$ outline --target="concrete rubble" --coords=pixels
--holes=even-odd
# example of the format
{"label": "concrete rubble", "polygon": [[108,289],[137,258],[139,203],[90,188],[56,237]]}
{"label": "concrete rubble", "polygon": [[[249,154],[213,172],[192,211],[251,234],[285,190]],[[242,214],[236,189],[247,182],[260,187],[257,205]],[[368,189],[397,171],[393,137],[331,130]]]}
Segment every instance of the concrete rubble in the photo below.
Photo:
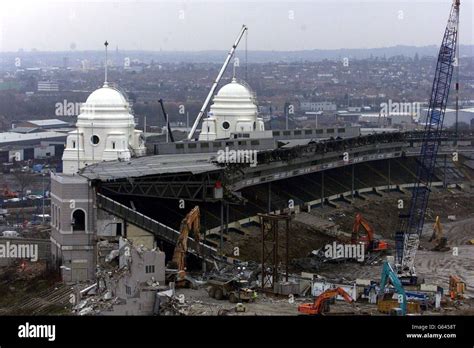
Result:
{"label": "concrete rubble", "polygon": [[89,286],[87,291],[81,292],[79,302],[72,310],[79,315],[152,315],[157,293],[169,288],[165,285],[165,253],[157,249],[149,250],[141,245],[136,246],[124,238],[120,238],[118,243],[111,243],[107,241],[103,241],[98,245],[100,262],[96,272],[97,282],[94,286]]}

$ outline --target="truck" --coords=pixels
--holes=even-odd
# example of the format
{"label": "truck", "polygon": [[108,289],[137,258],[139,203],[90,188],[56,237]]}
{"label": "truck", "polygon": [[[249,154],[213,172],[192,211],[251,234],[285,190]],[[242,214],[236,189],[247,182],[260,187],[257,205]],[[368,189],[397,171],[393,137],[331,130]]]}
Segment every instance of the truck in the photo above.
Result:
{"label": "truck", "polygon": [[208,293],[211,298],[215,298],[217,300],[228,299],[231,303],[246,302],[250,302],[254,301],[255,297],[255,292],[248,287],[248,280],[240,280],[235,278],[229,279],[231,280],[220,278],[212,278],[207,281],[208,287]]}

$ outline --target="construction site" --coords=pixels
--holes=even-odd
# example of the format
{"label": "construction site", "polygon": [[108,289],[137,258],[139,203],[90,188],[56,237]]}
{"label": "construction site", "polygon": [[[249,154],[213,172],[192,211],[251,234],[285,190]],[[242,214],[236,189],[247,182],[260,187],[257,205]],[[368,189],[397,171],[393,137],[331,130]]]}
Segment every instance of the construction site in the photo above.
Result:
{"label": "construction site", "polygon": [[[247,28],[244,24],[225,61],[194,124],[184,141],[175,141],[168,122],[169,142],[144,143],[141,131],[135,129],[127,100],[108,80],[106,63],[104,85],[89,96],[78,118],[77,129],[69,133],[63,157],[63,173],[51,172],[47,186],[50,192],[46,206],[44,184],[41,204],[30,211],[13,206],[3,219],[21,232],[3,230],[0,247],[1,262],[0,283],[0,315],[133,316],[416,316],[474,315],[474,133],[442,129],[449,94],[456,97],[459,85],[455,82],[460,1],[454,0],[442,40],[425,119],[416,130],[400,132],[366,131],[356,125],[266,131],[249,86],[235,77],[217,92],[218,84]],[[14,223],[14,214],[38,214],[40,224]],[[4,197],[16,198],[9,188],[15,184],[6,174]],[[38,247],[26,256],[20,253],[21,245]],[[168,116],[160,98],[164,118]]]}

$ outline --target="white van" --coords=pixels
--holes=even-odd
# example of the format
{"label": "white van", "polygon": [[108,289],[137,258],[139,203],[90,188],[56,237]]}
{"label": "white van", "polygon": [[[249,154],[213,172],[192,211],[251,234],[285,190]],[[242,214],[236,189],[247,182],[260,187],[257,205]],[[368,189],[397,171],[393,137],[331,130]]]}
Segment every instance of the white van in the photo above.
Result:
{"label": "white van", "polygon": [[12,237],[14,238],[19,237],[19,233],[15,231],[3,231],[2,236],[5,237]]}

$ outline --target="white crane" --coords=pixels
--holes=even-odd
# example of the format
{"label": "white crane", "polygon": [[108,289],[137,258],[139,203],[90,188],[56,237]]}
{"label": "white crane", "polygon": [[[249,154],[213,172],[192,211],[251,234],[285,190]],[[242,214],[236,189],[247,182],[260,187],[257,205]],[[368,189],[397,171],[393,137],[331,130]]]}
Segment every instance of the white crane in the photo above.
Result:
{"label": "white crane", "polygon": [[202,107],[201,108],[199,113],[188,135],[187,139],[192,140],[195,132],[208,106],[211,99],[214,94],[219,82],[223,75],[242,37],[247,30],[248,29],[246,25],[243,25],[241,30],[237,38],[228,54],[226,59],[218,74]]}

